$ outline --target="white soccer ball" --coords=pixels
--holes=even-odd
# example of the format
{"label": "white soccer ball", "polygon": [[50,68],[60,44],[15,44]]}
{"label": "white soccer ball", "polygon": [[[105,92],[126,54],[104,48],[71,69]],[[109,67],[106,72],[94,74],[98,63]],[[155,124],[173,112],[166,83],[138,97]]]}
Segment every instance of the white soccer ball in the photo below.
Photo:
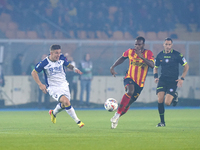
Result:
{"label": "white soccer ball", "polygon": [[117,101],[113,98],[108,98],[104,104],[104,106],[107,111],[112,112],[116,110],[117,110],[118,106],[118,105]]}

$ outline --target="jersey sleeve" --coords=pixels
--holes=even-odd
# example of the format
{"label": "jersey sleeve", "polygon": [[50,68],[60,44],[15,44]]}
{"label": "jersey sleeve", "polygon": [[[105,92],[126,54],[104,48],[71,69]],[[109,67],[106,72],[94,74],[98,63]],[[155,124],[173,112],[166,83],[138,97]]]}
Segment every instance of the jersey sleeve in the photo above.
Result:
{"label": "jersey sleeve", "polygon": [[127,58],[129,54],[129,51],[131,49],[126,50],[122,55],[123,57]]}
{"label": "jersey sleeve", "polygon": [[155,66],[153,67],[158,68],[160,65],[160,60],[159,53],[155,59]]}
{"label": "jersey sleeve", "polygon": [[184,65],[188,63],[187,62],[184,56],[182,55],[184,54],[179,53],[179,55],[178,59],[179,63],[183,66],[186,66]]}
{"label": "jersey sleeve", "polygon": [[63,54],[60,55],[60,60],[63,60],[64,61],[63,65],[66,66],[67,66],[71,63],[68,62],[66,56],[65,58]]}
{"label": "jersey sleeve", "polygon": [[36,63],[35,70],[36,72],[40,73],[48,63],[48,62],[45,58],[42,62],[41,60],[37,65]]}
{"label": "jersey sleeve", "polygon": [[154,57],[153,52],[149,50],[148,52],[147,59],[153,61],[154,63]]}

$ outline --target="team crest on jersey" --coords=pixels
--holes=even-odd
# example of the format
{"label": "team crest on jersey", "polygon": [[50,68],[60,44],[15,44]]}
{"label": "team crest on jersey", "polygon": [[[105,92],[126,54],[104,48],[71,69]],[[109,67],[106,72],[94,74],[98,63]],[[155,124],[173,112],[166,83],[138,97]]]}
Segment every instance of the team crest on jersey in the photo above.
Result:
{"label": "team crest on jersey", "polygon": [[165,59],[165,62],[168,63],[169,61],[169,59]]}

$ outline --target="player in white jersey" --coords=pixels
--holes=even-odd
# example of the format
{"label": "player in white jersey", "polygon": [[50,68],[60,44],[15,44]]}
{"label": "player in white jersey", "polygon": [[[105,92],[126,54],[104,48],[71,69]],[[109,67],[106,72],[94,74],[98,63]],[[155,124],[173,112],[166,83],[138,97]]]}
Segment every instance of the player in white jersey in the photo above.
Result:
{"label": "player in white jersey", "polygon": [[[50,55],[36,65],[34,70],[31,72],[33,78],[38,85],[41,90],[46,94],[48,92],[53,98],[59,102],[55,108],[54,110],[50,110],[49,113],[51,117],[51,121],[56,124],[56,115],[61,111],[65,109],[67,113],[71,116],[78,125],[80,128],[84,126],[84,124],[77,116],[74,109],[71,105],[70,100],[70,94],[69,90],[68,83],[65,76],[64,66],[65,66],[70,69],[72,69],[75,73],[82,74],[82,72],[69,63],[62,53],[61,52],[61,46],[59,45],[52,45],[50,48]],[[46,85],[42,84],[37,74],[43,71],[45,76]]]}

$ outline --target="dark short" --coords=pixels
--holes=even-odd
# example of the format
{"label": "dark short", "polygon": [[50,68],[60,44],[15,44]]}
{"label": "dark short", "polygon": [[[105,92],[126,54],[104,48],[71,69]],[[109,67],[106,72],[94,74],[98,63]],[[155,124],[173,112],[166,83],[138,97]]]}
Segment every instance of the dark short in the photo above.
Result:
{"label": "dark short", "polygon": [[124,85],[126,90],[127,85],[132,84],[133,84],[135,89],[134,92],[135,93],[136,93],[140,94],[143,89],[143,87],[141,87],[130,78],[126,78],[125,80],[124,78]]}
{"label": "dark short", "polygon": [[177,81],[172,81],[161,79],[160,78],[157,86],[156,94],[158,94],[160,92],[165,92],[167,94],[171,94],[169,95],[175,96],[175,94],[177,87]]}

